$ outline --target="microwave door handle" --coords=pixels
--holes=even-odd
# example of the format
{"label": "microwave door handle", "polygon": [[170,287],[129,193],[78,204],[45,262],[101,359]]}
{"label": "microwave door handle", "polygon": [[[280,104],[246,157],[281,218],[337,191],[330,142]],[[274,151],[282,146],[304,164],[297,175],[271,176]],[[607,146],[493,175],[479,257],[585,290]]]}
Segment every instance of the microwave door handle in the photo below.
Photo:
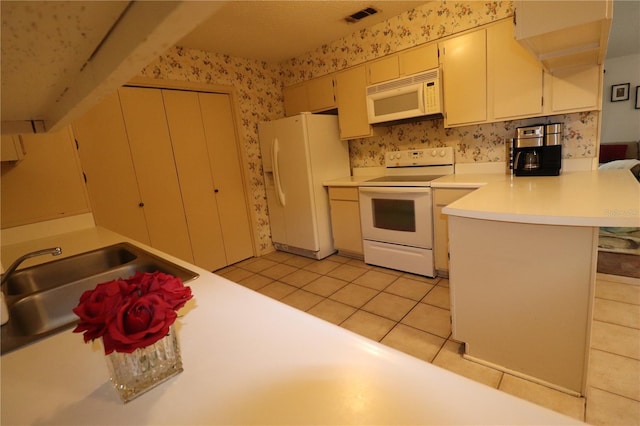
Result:
{"label": "microwave door handle", "polygon": [[285,200],[285,195],[282,189],[281,185],[279,169],[279,163],[278,159],[279,153],[279,147],[278,138],[273,139],[271,149],[272,165],[274,176],[276,197],[280,206],[284,207],[286,203]]}

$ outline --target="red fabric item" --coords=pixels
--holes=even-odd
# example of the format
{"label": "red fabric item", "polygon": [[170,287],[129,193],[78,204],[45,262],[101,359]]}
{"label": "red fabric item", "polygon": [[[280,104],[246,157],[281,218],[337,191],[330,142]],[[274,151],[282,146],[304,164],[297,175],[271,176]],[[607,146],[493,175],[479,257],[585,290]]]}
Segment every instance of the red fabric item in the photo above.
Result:
{"label": "red fabric item", "polygon": [[604,163],[616,160],[621,160],[626,158],[627,145],[621,144],[602,144],[600,146],[599,163]]}

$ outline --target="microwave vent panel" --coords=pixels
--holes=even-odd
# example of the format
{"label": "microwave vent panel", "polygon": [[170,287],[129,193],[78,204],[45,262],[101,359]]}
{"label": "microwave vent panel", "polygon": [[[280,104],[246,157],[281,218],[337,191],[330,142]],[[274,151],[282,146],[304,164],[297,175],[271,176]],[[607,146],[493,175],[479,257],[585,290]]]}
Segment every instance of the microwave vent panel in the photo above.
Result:
{"label": "microwave vent panel", "polygon": [[367,88],[367,95],[383,92],[403,87],[409,85],[438,79],[439,71],[438,68],[407,77],[397,79],[375,85],[369,86]]}

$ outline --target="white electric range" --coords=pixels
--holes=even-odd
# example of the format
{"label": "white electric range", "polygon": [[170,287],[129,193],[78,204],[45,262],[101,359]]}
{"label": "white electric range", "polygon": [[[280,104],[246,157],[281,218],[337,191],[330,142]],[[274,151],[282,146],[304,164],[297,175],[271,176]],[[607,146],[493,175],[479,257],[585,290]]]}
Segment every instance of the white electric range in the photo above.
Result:
{"label": "white electric range", "polygon": [[360,183],[360,213],[363,238],[364,258],[366,263],[431,277],[435,275],[433,252],[433,223],[431,181],[445,175],[454,174],[454,152],[451,146],[425,149],[387,152],[385,156],[386,175]]}

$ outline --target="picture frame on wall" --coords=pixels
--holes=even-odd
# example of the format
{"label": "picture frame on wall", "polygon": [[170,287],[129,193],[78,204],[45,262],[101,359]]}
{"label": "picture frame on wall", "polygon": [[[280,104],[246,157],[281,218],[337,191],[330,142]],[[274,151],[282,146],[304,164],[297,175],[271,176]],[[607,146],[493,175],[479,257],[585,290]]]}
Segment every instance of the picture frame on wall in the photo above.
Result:
{"label": "picture frame on wall", "polygon": [[640,86],[636,86],[635,104],[635,109],[640,109]]}
{"label": "picture frame on wall", "polygon": [[630,83],[626,83],[622,84],[616,84],[612,85],[611,92],[611,102],[625,101],[629,100]]}

